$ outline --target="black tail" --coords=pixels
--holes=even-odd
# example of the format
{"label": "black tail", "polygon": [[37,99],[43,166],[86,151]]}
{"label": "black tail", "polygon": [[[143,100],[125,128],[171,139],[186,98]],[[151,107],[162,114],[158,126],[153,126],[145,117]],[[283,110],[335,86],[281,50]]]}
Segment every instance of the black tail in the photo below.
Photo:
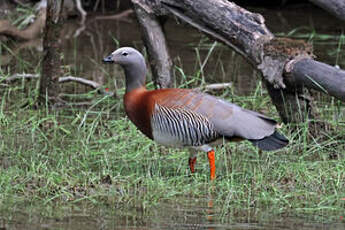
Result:
{"label": "black tail", "polygon": [[273,134],[262,139],[258,140],[248,140],[252,142],[252,144],[256,146],[262,150],[269,151],[276,150],[282,148],[288,144],[289,143],[288,139],[278,132],[276,130]]}

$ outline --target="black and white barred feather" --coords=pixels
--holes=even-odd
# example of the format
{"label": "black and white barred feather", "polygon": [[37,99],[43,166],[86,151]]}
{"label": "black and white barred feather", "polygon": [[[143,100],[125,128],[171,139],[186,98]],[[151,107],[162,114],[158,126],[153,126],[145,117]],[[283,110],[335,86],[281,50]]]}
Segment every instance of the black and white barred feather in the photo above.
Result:
{"label": "black and white barred feather", "polygon": [[156,104],[151,120],[151,125],[154,138],[156,142],[166,145],[171,146],[175,145],[184,146],[201,146],[208,143],[213,141],[219,137],[218,133],[217,133],[213,124],[204,116],[187,109],[179,108],[169,108]]}

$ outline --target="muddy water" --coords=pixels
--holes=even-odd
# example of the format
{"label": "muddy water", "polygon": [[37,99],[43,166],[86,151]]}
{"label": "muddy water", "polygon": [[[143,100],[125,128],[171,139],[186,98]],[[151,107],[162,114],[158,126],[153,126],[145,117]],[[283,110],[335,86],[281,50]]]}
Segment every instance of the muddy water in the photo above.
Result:
{"label": "muddy water", "polygon": [[[222,207],[212,207],[206,198],[203,202],[186,199],[187,204],[183,206],[172,204],[162,204],[152,210],[144,210],[128,207],[117,209],[110,207],[96,207],[75,206],[64,209],[56,213],[52,210],[43,210],[39,207],[27,208],[14,208],[0,216],[0,229],[139,229],[303,229],[345,229],[344,223],[324,224],[309,222],[304,219],[275,216],[274,218],[268,217],[258,220],[258,215],[255,211],[255,219],[248,213],[239,214],[234,220],[222,215],[220,211]],[[118,46],[133,46],[143,51],[139,29],[133,17],[116,20],[90,20],[85,28],[80,28],[76,21],[67,21],[63,31],[64,68],[67,74],[83,77],[114,87],[113,79],[109,75],[118,76],[122,74],[119,67],[101,64],[102,58],[114,50]],[[300,35],[307,34],[314,30],[316,34],[328,35],[320,39],[313,40],[315,53],[320,61],[345,68],[343,47],[343,43],[339,43],[343,28],[343,23],[333,18],[319,9],[308,6],[299,6],[280,10],[274,9],[250,9],[262,14],[266,19],[267,26],[272,32],[286,34],[297,35],[291,32],[297,29]],[[254,90],[259,80],[259,76],[252,67],[230,49],[218,44],[207,60],[202,75],[206,82],[233,82],[235,94],[245,95]],[[170,52],[175,64],[183,70],[188,79],[193,77],[200,68],[199,55],[203,63],[213,43],[194,29],[173,19],[169,19],[165,26]],[[33,69],[39,65],[39,61],[36,57],[40,50],[39,42],[30,42],[28,48],[21,48],[20,52],[22,56],[18,64],[14,64],[12,59],[12,72],[20,72],[22,67],[28,65]],[[88,91],[88,88],[71,83],[65,86],[65,90],[72,92]],[[123,78],[119,77],[114,84],[119,88],[123,86]],[[182,83],[182,75],[176,70],[177,84]]]}

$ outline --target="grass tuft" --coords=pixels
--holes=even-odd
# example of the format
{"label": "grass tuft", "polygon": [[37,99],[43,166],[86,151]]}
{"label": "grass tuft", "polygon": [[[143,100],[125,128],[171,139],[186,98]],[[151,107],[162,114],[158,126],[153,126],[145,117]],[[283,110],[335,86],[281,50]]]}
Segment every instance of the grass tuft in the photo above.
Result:
{"label": "grass tuft", "polygon": [[[284,126],[281,132],[288,136],[290,143],[287,147],[279,151],[262,153],[247,142],[235,143],[228,143],[216,148],[217,180],[210,184],[208,177],[208,162],[205,154],[199,154],[195,175],[191,176],[187,164],[188,150],[170,149],[157,145],[140,133],[128,119],[124,117],[121,100],[105,97],[95,99],[93,105],[86,110],[74,108],[54,110],[22,108],[23,100],[27,96],[20,85],[2,91],[0,109],[0,207],[6,207],[28,203],[35,204],[54,205],[58,203],[62,205],[88,203],[95,205],[103,204],[118,207],[122,205],[139,206],[145,209],[162,203],[191,201],[196,202],[211,196],[222,218],[227,219],[245,212],[258,212],[283,215],[296,215],[311,216],[329,219],[345,212],[345,202],[340,199],[345,197],[345,162],[344,158],[345,140],[344,123],[331,117],[339,116],[339,105],[334,102],[320,110],[322,117],[329,122],[329,129],[323,136],[311,138],[308,136],[307,123],[294,127]],[[278,119],[276,111],[264,109],[271,107],[267,93],[259,84],[251,96],[241,97],[233,95],[227,91],[223,96],[246,108],[263,112]]]}

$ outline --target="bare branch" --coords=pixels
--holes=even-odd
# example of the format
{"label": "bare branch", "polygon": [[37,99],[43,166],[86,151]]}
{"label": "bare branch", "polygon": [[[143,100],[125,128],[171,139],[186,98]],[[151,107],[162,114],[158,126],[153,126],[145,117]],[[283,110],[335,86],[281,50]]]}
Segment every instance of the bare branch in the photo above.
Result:
{"label": "bare branch", "polygon": [[132,0],[133,7],[138,20],[139,25],[140,25],[145,46],[148,52],[149,61],[151,68],[154,82],[156,87],[163,88],[167,88],[172,86],[173,81],[172,62],[169,53],[168,46],[167,46],[163,28],[160,22],[158,17],[149,9],[149,6],[142,1],[138,0]]}
{"label": "bare branch", "polygon": [[75,0],[76,4],[76,7],[81,15],[81,20],[80,24],[84,24],[86,19],[87,14],[85,10],[84,10],[80,1],[81,0]]}
{"label": "bare branch", "polygon": [[38,74],[17,74],[17,73],[9,77],[4,79],[6,82],[10,82],[22,79],[29,79],[34,78],[38,78],[41,76]]}
{"label": "bare branch", "polygon": [[[97,89],[101,94],[110,95],[115,95],[115,92],[110,92],[105,89],[102,88],[103,85],[97,82],[83,78],[79,77],[70,76],[66,76],[64,77],[59,77],[58,82],[61,83],[71,82],[76,82],[90,87],[94,89]],[[5,82],[9,83],[17,80],[24,79],[36,79],[40,78],[40,75],[38,74],[27,74],[23,73],[25,74],[15,74],[7,78],[3,77]]]}
{"label": "bare branch", "polygon": [[71,76],[68,76],[64,77],[60,77],[59,79],[59,83],[61,83],[73,81],[80,83],[84,85],[89,86],[95,89],[96,89],[102,86],[102,85],[94,81],[83,78]]}
{"label": "bare branch", "polygon": [[99,20],[117,20],[127,17],[134,12],[133,11],[132,9],[131,9],[127,9],[129,10],[126,10],[120,13],[114,15],[102,16],[98,16],[94,19]]}
{"label": "bare branch", "polygon": [[209,84],[202,87],[199,88],[206,90],[207,91],[211,91],[222,90],[227,88],[231,88],[233,84],[234,83],[228,82],[230,83],[219,83]]}

